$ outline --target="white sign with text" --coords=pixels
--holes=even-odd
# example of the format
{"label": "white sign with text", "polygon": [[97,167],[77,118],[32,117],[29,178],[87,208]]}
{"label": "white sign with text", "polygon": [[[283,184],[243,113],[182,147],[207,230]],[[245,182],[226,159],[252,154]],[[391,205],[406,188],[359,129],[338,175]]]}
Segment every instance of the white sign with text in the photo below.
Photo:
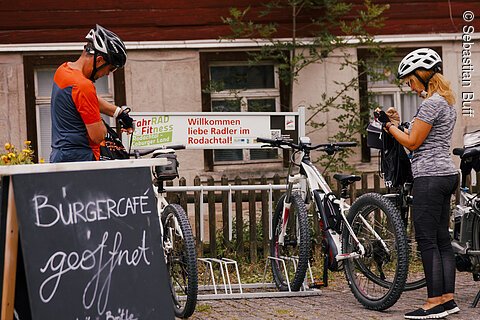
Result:
{"label": "white sign with text", "polygon": [[[224,149],[247,148],[260,148],[263,144],[255,142],[257,137],[274,138],[280,134],[296,133],[295,119],[298,113],[275,113],[251,112],[235,113],[215,112],[193,113],[157,113],[131,112],[131,116],[135,121],[135,131],[132,136],[123,135],[123,140],[126,145],[132,139],[131,148],[153,148],[165,145],[182,144],[191,149]],[[285,117],[280,127],[272,127],[272,117]]]}

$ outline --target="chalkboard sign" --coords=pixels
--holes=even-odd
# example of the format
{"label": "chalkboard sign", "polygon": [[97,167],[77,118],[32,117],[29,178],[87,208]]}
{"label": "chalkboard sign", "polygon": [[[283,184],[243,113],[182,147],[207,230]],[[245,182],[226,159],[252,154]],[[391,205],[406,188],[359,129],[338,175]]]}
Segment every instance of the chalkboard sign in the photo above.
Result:
{"label": "chalkboard sign", "polygon": [[174,319],[172,300],[170,295],[166,268],[160,238],[159,224],[149,168],[129,168],[118,170],[100,170],[17,175],[12,176],[18,215],[20,238],[23,254],[32,319],[113,320]]}

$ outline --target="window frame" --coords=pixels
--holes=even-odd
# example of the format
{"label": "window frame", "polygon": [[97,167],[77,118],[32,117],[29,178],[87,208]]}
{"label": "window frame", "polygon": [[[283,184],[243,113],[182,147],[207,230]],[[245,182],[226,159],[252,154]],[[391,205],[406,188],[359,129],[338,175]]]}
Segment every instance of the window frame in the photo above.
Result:
{"label": "window frame", "polygon": [[[204,89],[209,88],[210,80],[210,66],[244,65],[248,65],[251,52],[241,51],[231,51],[213,52],[208,52],[200,52],[200,66],[202,94],[202,112],[212,112],[211,107],[211,101],[224,99],[231,98],[231,91],[227,90],[217,92],[213,94]],[[279,78],[277,71],[276,61],[269,60],[264,63],[274,64],[275,80],[275,85],[279,89],[247,89],[251,93],[258,93],[257,98],[269,98],[268,92],[272,93],[276,100],[276,111],[281,112],[292,112],[291,108],[288,106],[290,93],[289,87]],[[204,150],[204,157],[205,171],[214,171],[214,166],[221,166],[231,164],[240,164],[248,166],[266,162],[277,162],[281,163],[281,159],[277,160],[272,159],[268,160],[249,160],[245,159],[242,161],[226,161],[223,163],[214,163],[214,150]],[[283,166],[288,165],[288,157],[284,151],[283,162]],[[247,106],[241,106],[242,112],[246,110]]]}
{"label": "window frame", "polygon": [[[369,86],[368,78],[364,71],[365,71],[361,65],[358,70],[359,76],[359,86],[360,108],[360,112],[364,115],[362,119],[364,128],[366,128],[370,120],[371,116],[367,111],[369,111],[368,100],[368,92],[372,92],[376,94],[393,94],[394,98],[394,102],[401,117],[402,117],[401,99],[402,89],[401,89],[394,85],[377,85]],[[371,154],[371,150],[367,145],[367,139],[366,135],[361,135],[361,162],[371,162],[372,155]],[[410,52],[416,49],[415,47],[402,47],[400,48],[396,48],[395,57],[393,57],[400,60]],[[368,49],[357,49],[357,59],[368,60],[370,56]],[[442,47],[432,47],[432,49],[436,51],[442,58]],[[396,74],[397,70],[395,69],[391,71]],[[406,91],[404,87],[402,91]]]}
{"label": "window frame", "polygon": [[[38,163],[38,152],[39,148],[37,130],[38,132],[37,113],[36,107],[39,102],[50,103],[46,97],[41,97],[37,102],[36,91],[37,93],[36,69],[57,68],[63,63],[67,61],[76,61],[80,54],[56,53],[47,54],[23,55],[24,77],[25,102],[26,112],[27,139],[31,141],[31,145],[34,152],[34,161]],[[113,91],[114,103],[117,105],[126,105],[125,78],[124,68],[122,68],[113,73],[113,83],[109,81],[108,86],[113,85]]]}

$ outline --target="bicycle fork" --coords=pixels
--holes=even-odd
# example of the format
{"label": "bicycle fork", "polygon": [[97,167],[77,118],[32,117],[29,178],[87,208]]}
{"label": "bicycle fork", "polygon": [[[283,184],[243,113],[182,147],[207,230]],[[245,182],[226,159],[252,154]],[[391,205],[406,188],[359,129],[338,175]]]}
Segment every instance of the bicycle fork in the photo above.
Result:
{"label": "bicycle fork", "polygon": [[287,195],[286,196],[283,204],[282,217],[282,224],[281,231],[278,238],[279,245],[284,245],[284,240],[286,232],[290,210],[291,204],[291,192],[287,191]]}
{"label": "bicycle fork", "polygon": [[[172,241],[173,237],[173,232],[178,235],[183,239],[183,233],[181,229],[180,224],[174,214],[172,218],[174,223],[174,227],[168,227],[168,230],[164,230],[164,227],[161,216],[166,207],[169,205],[165,198],[161,195],[161,191],[154,189],[157,200],[157,207],[160,230],[160,236],[163,246],[165,261],[167,261],[167,254],[173,250],[173,245],[174,245]],[[168,232],[168,237],[164,238],[165,232]]]}
{"label": "bicycle fork", "polygon": [[302,181],[302,176],[298,174],[296,175],[290,175],[287,187],[286,195],[284,200],[282,212],[282,224],[281,231],[278,237],[278,243],[283,246],[289,217],[290,213],[292,192],[294,185],[301,181]]}

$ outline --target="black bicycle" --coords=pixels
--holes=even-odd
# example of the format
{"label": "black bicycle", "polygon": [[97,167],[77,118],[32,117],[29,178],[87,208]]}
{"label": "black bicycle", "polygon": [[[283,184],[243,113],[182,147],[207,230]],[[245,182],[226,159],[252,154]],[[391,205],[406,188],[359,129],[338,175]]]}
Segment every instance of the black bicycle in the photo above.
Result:
{"label": "black bicycle", "polygon": [[[460,165],[461,179],[457,202],[458,203],[453,210],[452,214],[454,219],[453,226],[451,230],[451,242],[455,255],[457,270],[461,272],[468,272],[472,273],[474,281],[480,281],[480,195],[471,193],[467,185],[467,178],[470,176],[473,168],[476,172],[480,171],[480,147],[470,147],[468,148],[454,148],[453,154],[460,157],[461,161]],[[406,230],[410,252],[410,268],[414,268],[413,272],[410,272],[405,286],[405,290],[414,290],[425,286],[426,282],[420,253],[418,250],[414,235],[413,220],[411,216],[411,212],[413,197],[411,194],[412,187],[412,183],[404,183],[396,192],[383,195],[394,203],[399,210]],[[477,305],[480,299],[480,291],[472,304],[473,308]]]}
{"label": "black bicycle", "polygon": [[[379,149],[380,156],[379,171],[380,176],[384,179],[388,192],[384,196],[392,202],[399,212],[404,226],[410,254],[409,257],[409,271],[404,290],[415,290],[424,287],[426,284],[421,256],[416,243],[411,209],[413,199],[412,194],[413,178],[411,168],[410,160],[404,148],[391,136],[384,132],[379,122],[372,122],[367,129],[367,145],[372,148]],[[398,128],[407,128],[411,125],[404,121]]]}
{"label": "black bicycle", "polygon": [[409,182],[406,182],[399,187],[394,189],[389,190],[394,192],[383,195],[395,204],[400,213],[401,219],[404,225],[410,254],[409,259],[409,271],[404,290],[406,291],[415,290],[426,286],[426,281],[420,252],[415,239],[415,232],[413,224],[413,220],[411,216],[412,212],[412,205],[413,197],[411,193],[412,191],[413,183]]}
{"label": "black bicycle", "polygon": [[131,153],[127,152],[115,131],[106,124],[107,130],[106,144],[101,149],[101,160],[126,159],[132,157],[138,158],[152,154],[152,158],[162,158],[167,160],[167,164],[152,167],[153,184],[157,202],[157,209],[159,216],[161,238],[167,270],[169,275],[169,285],[174,307],[175,316],[179,318],[189,318],[193,313],[196,306],[198,290],[198,278],[197,259],[193,232],[185,210],[180,205],[168,203],[164,186],[165,181],[170,181],[178,178],[178,162],[175,150],[185,149],[185,145],[173,145],[147,150],[136,150]]}

